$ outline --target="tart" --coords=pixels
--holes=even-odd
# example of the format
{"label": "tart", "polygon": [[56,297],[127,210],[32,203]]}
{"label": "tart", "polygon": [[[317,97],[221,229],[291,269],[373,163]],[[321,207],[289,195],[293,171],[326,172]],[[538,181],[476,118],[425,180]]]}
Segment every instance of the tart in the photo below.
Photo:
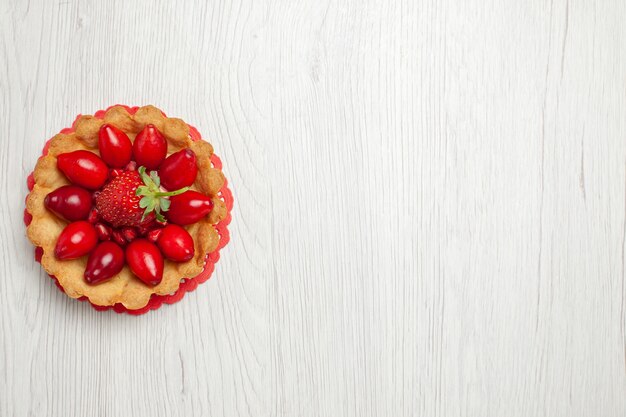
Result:
{"label": "tart", "polygon": [[232,197],[221,169],[221,161],[214,155],[212,146],[200,138],[198,131],[179,119],[166,117],[162,111],[153,106],[137,107],[113,106],[92,116],[78,116],[71,129],[64,129],[48,142],[29,180],[30,193],[27,198],[25,217],[28,238],[37,248],[36,257],[61,290],[71,297],[88,301],[99,310],[112,308],[119,312],[142,313],[166,303],[174,302],[208,278],[219,255],[219,250],[227,243]]}

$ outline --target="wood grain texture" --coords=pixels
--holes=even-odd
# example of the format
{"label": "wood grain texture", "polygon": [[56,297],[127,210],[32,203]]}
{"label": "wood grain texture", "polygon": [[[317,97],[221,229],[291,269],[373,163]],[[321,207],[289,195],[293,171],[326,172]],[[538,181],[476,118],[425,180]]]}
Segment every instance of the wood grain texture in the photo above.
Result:
{"label": "wood grain texture", "polygon": [[[622,1],[535,0],[349,1],[226,0],[177,2],[26,1],[0,0],[0,195],[0,416],[548,416],[623,416],[626,412],[626,218],[626,3]],[[21,222],[26,178],[47,138],[71,122],[76,113],[89,113],[113,103],[153,104],[196,125],[221,156],[236,199],[231,241],[212,279],[179,303],[138,318],[97,312],[60,294],[35,262]]]}

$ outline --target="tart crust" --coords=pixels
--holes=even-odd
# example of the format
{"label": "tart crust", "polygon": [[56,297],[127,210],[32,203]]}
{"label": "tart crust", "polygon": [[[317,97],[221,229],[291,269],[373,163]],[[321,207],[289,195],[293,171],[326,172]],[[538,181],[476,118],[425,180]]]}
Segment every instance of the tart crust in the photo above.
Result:
{"label": "tart crust", "polygon": [[[27,229],[27,236],[34,245],[43,248],[41,263],[47,273],[56,277],[66,294],[73,298],[87,297],[93,305],[110,306],[120,303],[128,309],[133,310],[146,306],[153,294],[163,295],[172,294],[178,290],[181,280],[196,276],[202,272],[206,256],[218,247],[220,236],[214,226],[227,216],[227,208],[219,192],[225,181],[223,173],[209,162],[214,150],[209,143],[201,140],[193,141],[189,134],[189,126],[181,119],[166,117],[158,108],[149,105],[139,108],[135,114],[131,114],[122,106],[114,106],[107,110],[102,119],[91,116],[80,116],[74,126],[74,133],[59,133],[51,139],[48,154],[39,159],[33,173],[35,184],[26,201],[26,208],[33,218]],[[108,281],[97,285],[86,284],[83,277],[88,257],[63,261],[57,260],[53,254],[57,239],[67,222],[57,217],[45,208],[44,201],[46,195],[57,188],[70,183],[56,166],[56,159],[59,154],[81,149],[91,151],[98,155],[98,133],[100,126],[105,123],[112,124],[125,132],[132,142],[145,125],[154,124],[168,141],[168,155],[185,148],[191,148],[197,156],[198,175],[191,189],[201,192],[211,197],[214,207],[210,214],[199,222],[185,227],[194,240],[195,254],[191,260],[183,263],[176,263],[165,260],[163,278],[160,284],[153,287],[146,285],[134,276],[126,264],[120,273]]]}

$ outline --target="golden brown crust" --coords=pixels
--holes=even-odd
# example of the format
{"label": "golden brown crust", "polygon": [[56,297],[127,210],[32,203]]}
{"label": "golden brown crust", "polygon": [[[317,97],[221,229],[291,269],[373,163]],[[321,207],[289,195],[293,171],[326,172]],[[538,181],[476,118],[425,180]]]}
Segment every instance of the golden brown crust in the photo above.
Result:
{"label": "golden brown crust", "polygon": [[92,116],[81,116],[76,123],[75,130],[77,139],[86,147],[91,150],[96,150],[98,143],[98,131],[102,124],[104,123],[103,120],[96,118]]}
{"label": "golden brown crust", "polygon": [[[196,277],[203,269],[206,255],[217,248],[220,237],[214,225],[227,216],[226,205],[218,194],[225,180],[221,171],[213,167],[209,160],[213,152],[212,146],[206,142],[190,140],[188,125],[180,119],[168,118],[155,106],[143,106],[133,116],[120,106],[109,108],[102,119],[91,116],[82,116],[76,121],[74,133],[57,135],[51,140],[48,155],[40,158],[34,170],[35,186],[28,197],[26,206],[33,219],[27,229],[27,235],[33,244],[43,249],[42,266],[50,275],[54,275],[67,294],[74,299],[85,295],[93,304],[105,306],[121,303],[128,309],[139,309],[147,304],[152,294],[164,295],[174,293],[179,287],[182,278]],[[56,158],[59,154],[80,149],[88,150],[98,154],[98,130],[103,123],[110,123],[125,131],[132,141],[146,124],[154,124],[163,134],[168,142],[168,154],[190,146],[196,154],[198,163],[198,177],[191,188],[209,195],[213,200],[214,208],[210,215],[199,222],[186,227],[195,242],[195,257],[188,262],[176,263],[166,260],[162,282],[154,287],[147,286],[133,275],[127,266],[117,275],[107,282],[93,286],[86,283],[83,278],[87,257],[68,261],[58,261],[54,255],[54,248],[59,235],[67,223],[57,217],[46,209],[43,202],[47,194],[57,188],[70,183],[56,167]]]}

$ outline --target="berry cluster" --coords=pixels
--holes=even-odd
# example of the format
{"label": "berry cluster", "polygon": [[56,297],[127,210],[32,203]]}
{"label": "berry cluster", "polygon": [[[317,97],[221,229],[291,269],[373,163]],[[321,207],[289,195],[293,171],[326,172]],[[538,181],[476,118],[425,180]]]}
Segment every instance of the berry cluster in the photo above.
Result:
{"label": "berry cluster", "polygon": [[119,273],[126,264],[141,281],[152,286],[159,284],[163,277],[164,258],[177,262],[187,262],[194,257],[194,241],[183,226],[197,222],[210,213],[213,207],[210,197],[189,189],[197,177],[196,154],[190,149],[184,149],[167,156],[167,141],[154,125],[147,124],[132,143],[126,133],[112,125],[106,124],[99,129],[98,142],[100,157],[84,149],[58,155],[56,165],[72,184],[60,187],[47,195],[44,201],[46,208],[69,223],[58,237],[54,252],[58,260],[69,260],[89,255],[84,275],[85,282],[95,285],[107,281]]}

